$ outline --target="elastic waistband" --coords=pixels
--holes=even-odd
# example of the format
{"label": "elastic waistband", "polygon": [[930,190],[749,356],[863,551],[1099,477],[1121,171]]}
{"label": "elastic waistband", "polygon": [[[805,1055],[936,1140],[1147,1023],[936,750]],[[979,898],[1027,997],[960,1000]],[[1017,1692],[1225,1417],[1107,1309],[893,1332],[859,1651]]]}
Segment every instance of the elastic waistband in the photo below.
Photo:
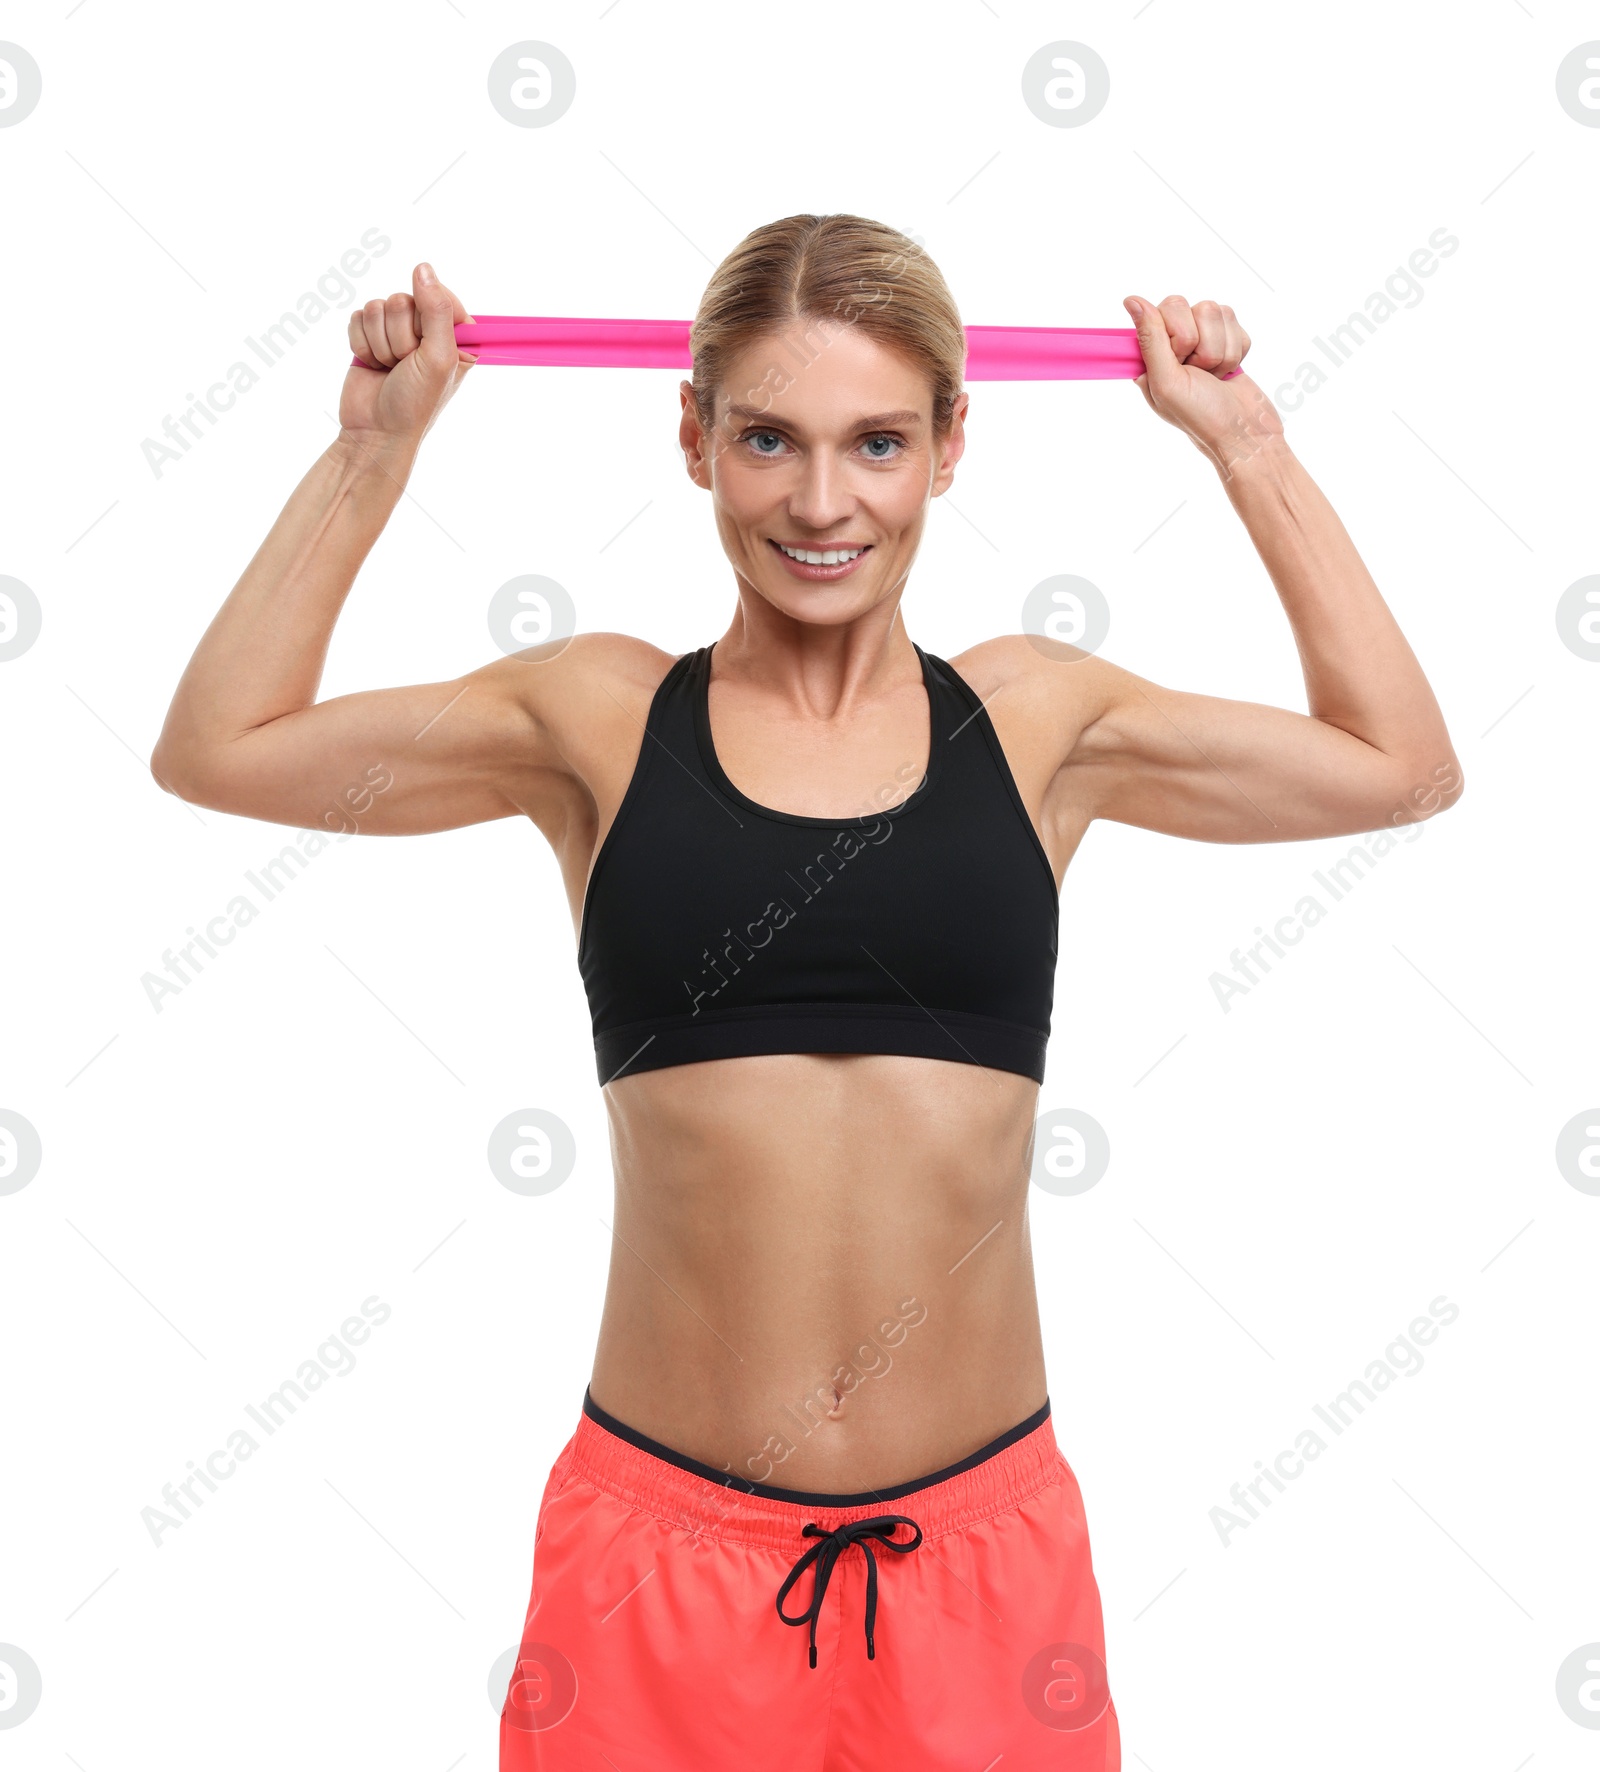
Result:
{"label": "elastic waistband", "polygon": [[567,1450],[568,1477],[582,1480],[629,1505],[694,1534],[791,1552],[805,1525],[813,1522],[829,1530],[882,1513],[885,1503],[906,1503],[928,1540],[943,1536],[1019,1506],[1060,1477],[1061,1462],[1050,1421],[1050,1403],[967,1458],[917,1480],[855,1495],[823,1494],[752,1483],[668,1448],[607,1414],[586,1393],[579,1427]]}

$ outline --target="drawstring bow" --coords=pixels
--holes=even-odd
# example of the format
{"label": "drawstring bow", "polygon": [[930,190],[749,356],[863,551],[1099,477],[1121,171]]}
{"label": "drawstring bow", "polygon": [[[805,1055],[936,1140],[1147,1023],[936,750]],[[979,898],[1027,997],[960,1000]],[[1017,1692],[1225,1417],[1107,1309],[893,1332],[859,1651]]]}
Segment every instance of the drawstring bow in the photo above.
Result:
{"label": "drawstring bow", "polygon": [[[780,1619],[789,1626],[809,1625],[809,1666],[817,1667],[816,1631],[825,1593],[838,1559],[852,1544],[859,1544],[867,1562],[864,1624],[868,1659],[875,1659],[875,1627],[877,1604],[877,1565],[873,1541],[883,1548],[902,1554],[912,1551],[923,1542],[923,1532],[917,1522],[903,1515],[884,1515],[852,1522],[829,1532],[813,1522],[803,1527],[803,1536],[820,1540],[800,1557],[779,1589],[776,1605]],[[811,1605],[796,1617],[784,1612],[784,1601],[806,1569],[815,1564]],[[914,1537],[898,1542],[894,1535],[900,1525],[911,1527]]]}

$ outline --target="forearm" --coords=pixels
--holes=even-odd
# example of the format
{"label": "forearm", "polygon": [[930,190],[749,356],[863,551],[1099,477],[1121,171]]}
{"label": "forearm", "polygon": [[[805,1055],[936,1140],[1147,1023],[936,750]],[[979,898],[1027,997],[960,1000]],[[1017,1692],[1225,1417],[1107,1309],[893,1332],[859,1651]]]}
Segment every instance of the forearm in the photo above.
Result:
{"label": "forearm", "polygon": [[177,688],[152,763],[176,773],[184,761],[314,701],[335,622],[361,565],[401,495],[416,454],[416,442],[358,439],[343,431],[298,484],[272,528],[201,639]]}
{"label": "forearm", "polygon": [[1338,516],[1280,434],[1218,462],[1223,484],[1278,592],[1297,642],[1311,716],[1351,733],[1382,752],[1426,773],[1456,761],[1438,703],[1421,667]]}

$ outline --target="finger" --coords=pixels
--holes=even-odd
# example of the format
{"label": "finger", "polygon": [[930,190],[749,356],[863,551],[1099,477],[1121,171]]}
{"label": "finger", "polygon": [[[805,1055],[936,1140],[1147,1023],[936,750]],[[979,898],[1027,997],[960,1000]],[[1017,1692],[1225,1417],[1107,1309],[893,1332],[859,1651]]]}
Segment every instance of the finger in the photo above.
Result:
{"label": "finger", "polygon": [[394,365],[396,358],[389,347],[385,325],[385,304],[383,298],[374,298],[363,305],[362,318],[368,351],[364,353],[370,361],[381,367],[388,368]]}
{"label": "finger", "polygon": [[1141,298],[1129,296],[1123,304],[1134,321],[1146,373],[1136,379],[1148,400],[1153,400],[1153,395],[1182,381],[1180,367],[1168,332],[1168,322],[1161,309]]}
{"label": "finger", "polygon": [[438,279],[430,263],[422,262],[415,267],[413,277],[415,304],[421,327],[421,355],[430,365],[445,371],[463,359],[456,342],[454,328],[467,320],[466,311],[457,298]]}
{"label": "finger", "polygon": [[446,290],[450,294],[453,307],[454,324],[473,323],[473,317],[466,309],[454,292]]}
{"label": "finger", "polygon": [[1224,333],[1223,360],[1217,367],[1217,375],[1226,381],[1239,367],[1249,346],[1249,334],[1239,323],[1239,316],[1223,301],[1223,329]]}
{"label": "finger", "polygon": [[1218,381],[1229,381],[1243,372],[1240,367],[1249,348],[1249,334],[1239,323],[1239,316],[1223,301],[1223,318],[1228,328],[1228,352],[1216,369],[1216,374]]}
{"label": "finger", "polygon": [[[432,264],[425,261],[414,267],[413,280],[413,293],[420,296],[421,288],[428,282],[439,283]],[[446,288],[445,292],[449,297],[452,304],[452,324],[472,323],[473,316],[465,310],[464,306],[453,292]]]}
{"label": "finger", "polygon": [[396,293],[387,298],[385,305],[385,328],[388,341],[397,358],[403,358],[419,347],[422,332],[416,322],[414,299],[403,293]]}
{"label": "finger", "polygon": [[1209,371],[1214,371],[1224,364],[1227,356],[1227,324],[1220,305],[1214,301],[1206,300],[1195,305],[1193,313],[1198,335],[1197,343],[1188,360],[1191,365]]}
{"label": "finger", "polygon": [[1184,297],[1172,295],[1162,301],[1159,308],[1166,320],[1174,355],[1180,364],[1185,363],[1199,343],[1199,330],[1193,311]]}
{"label": "finger", "polygon": [[353,354],[369,367],[376,367],[376,361],[366,340],[362,310],[358,308],[353,311],[347,323],[347,334]]}
{"label": "finger", "polygon": [[[453,325],[472,324],[475,318],[466,310],[459,297],[447,288],[452,304]],[[478,361],[478,355],[462,350],[460,354],[462,362],[468,367]]]}
{"label": "finger", "polygon": [[1218,373],[1225,378],[1237,371],[1250,347],[1250,338],[1232,309],[1224,304],[1221,310],[1226,320],[1228,341],[1226,358]]}

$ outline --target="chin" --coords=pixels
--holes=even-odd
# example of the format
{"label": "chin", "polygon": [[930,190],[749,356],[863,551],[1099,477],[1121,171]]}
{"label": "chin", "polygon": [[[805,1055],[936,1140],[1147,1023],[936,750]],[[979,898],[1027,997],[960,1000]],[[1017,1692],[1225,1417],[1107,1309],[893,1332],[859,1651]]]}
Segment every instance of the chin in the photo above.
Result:
{"label": "chin", "polygon": [[781,613],[798,623],[822,627],[845,625],[863,616],[874,607],[878,599],[870,595],[863,596],[856,586],[848,591],[823,587],[813,591],[797,590],[792,585],[772,586],[758,583],[756,587],[764,600]]}

